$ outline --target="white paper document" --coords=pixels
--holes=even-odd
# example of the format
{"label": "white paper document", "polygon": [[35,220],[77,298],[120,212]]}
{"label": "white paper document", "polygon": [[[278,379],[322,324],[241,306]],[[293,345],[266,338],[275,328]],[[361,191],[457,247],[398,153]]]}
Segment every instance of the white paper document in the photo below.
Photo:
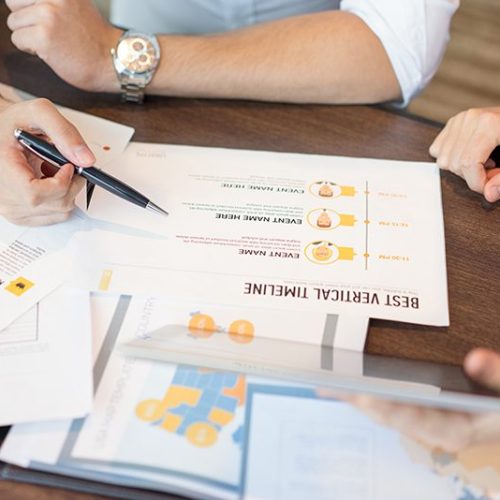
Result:
{"label": "white paper document", "polygon": [[71,277],[72,273],[73,255],[70,244],[74,236],[80,231],[86,228],[87,220],[81,213],[75,212],[68,221],[60,224],[44,227],[30,228],[21,228],[10,224],[3,219],[0,219],[0,330],[6,327]]}
{"label": "white paper document", "polygon": [[0,426],[23,422],[29,422],[53,419],[64,419],[82,416],[91,410],[92,400],[90,306],[88,293],[61,287],[30,310],[4,330],[0,331]]}
{"label": "white paper document", "polygon": [[[274,308],[306,310],[438,325],[448,325],[448,311],[443,222],[439,174],[437,167],[431,164],[278,153],[258,152],[131,143],[123,157],[107,166],[109,171],[148,196],[171,214],[168,218],[149,213],[101,190],[95,192],[89,212],[94,217],[114,224],[116,234],[97,234],[86,243],[103,259],[88,281],[90,288],[105,291],[172,296],[185,300],[193,298],[220,303]],[[123,234],[131,227],[141,232],[141,238]]]}

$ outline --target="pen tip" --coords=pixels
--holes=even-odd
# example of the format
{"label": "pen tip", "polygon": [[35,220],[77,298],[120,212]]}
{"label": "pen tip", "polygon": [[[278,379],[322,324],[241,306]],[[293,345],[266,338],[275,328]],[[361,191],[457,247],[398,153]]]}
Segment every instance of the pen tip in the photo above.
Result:
{"label": "pen tip", "polygon": [[150,201],[145,208],[151,211],[164,216],[168,216],[169,214],[167,211],[163,210],[163,209],[152,202]]}

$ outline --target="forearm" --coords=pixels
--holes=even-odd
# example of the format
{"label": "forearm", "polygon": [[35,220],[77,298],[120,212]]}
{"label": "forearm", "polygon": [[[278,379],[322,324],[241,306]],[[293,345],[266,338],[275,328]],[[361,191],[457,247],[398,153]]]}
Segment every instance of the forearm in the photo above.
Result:
{"label": "forearm", "polygon": [[162,58],[156,75],[148,88],[149,93],[173,96],[192,97],[233,98],[273,101],[331,103],[370,103],[399,99],[400,87],[387,55],[380,41],[365,23],[356,16],[339,10],[290,18],[260,25],[225,34],[206,36],[160,36]]}

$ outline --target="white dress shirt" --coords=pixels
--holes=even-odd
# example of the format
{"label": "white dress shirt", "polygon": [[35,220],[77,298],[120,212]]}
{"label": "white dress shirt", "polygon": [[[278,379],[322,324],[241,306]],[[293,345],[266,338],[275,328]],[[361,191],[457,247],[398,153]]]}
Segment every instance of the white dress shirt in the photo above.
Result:
{"label": "white dress shirt", "polygon": [[459,4],[459,0],[139,0],[113,0],[111,7],[111,21],[115,24],[147,33],[180,34],[202,34],[228,31],[262,22],[303,14],[338,9],[357,15],[367,24],[381,41],[388,55],[402,89],[403,100],[401,104],[405,105],[426,86],[438,68],[448,42],[450,21]]}

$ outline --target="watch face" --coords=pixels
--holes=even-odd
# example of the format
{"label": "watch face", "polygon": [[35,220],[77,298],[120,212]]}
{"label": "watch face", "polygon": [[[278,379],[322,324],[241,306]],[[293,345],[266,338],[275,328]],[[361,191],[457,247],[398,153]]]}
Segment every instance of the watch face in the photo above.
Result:
{"label": "watch face", "polygon": [[117,58],[126,70],[132,73],[146,73],[154,69],[158,63],[158,53],[152,41],[142,37],[133,36],[123,39],[118,45],[116,54]]}

